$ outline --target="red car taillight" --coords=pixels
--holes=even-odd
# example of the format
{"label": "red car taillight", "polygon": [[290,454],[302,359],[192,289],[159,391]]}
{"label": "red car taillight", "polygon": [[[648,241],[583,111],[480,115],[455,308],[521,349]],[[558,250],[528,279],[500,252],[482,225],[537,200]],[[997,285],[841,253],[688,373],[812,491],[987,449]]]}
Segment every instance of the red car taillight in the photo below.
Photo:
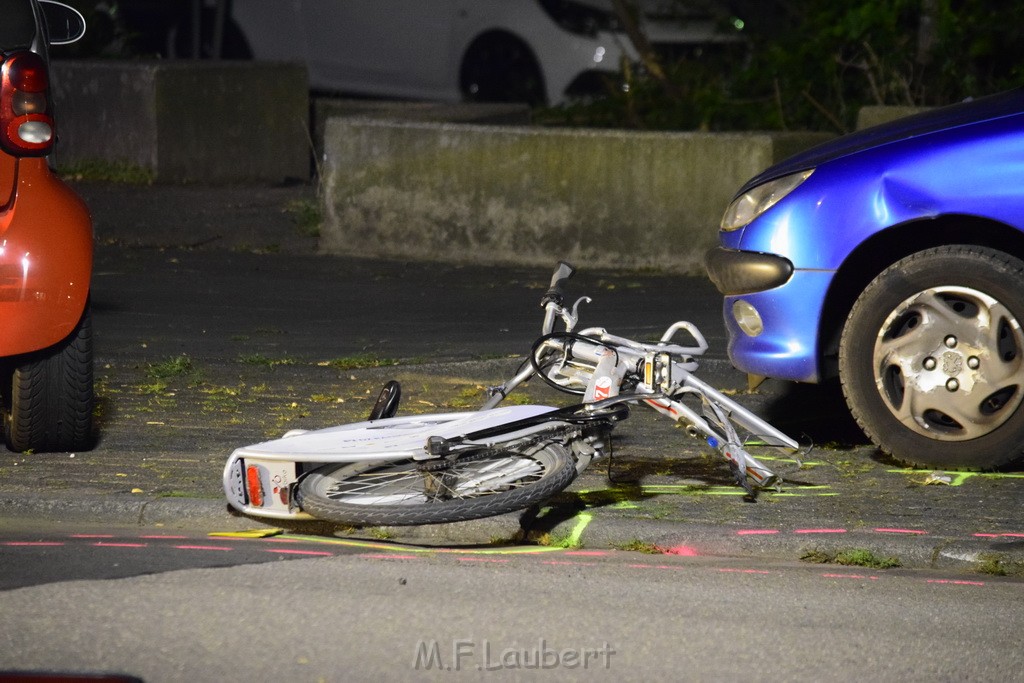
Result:
{"label": "red car taillight", "polygon": [[25,51],[7,55],[0,70],[0,145],[6,152],[18,156],[43,156],[50,152],[54,138],[54,122],[50,112],[48,92],[48,71],[45,63],[39,55]]}

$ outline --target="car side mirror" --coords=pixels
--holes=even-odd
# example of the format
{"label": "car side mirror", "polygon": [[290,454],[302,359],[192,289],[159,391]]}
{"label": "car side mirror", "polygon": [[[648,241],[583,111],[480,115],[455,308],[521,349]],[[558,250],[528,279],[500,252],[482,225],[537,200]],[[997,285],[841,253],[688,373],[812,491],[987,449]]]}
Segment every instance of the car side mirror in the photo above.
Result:
{"label": "car side mirror", "polygon": [[47,28],[48,43],[52,45],[62,45],[76,42],[84,36],[86,31],[86,23],[82,14],[75,9],[55,0],[39,0]]}

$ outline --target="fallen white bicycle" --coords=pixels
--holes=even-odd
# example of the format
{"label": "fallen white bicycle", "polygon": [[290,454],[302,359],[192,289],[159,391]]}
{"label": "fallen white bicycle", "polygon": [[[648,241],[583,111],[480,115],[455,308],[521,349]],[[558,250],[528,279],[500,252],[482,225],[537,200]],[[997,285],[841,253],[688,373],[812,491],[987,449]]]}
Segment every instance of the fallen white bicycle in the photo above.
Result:
{"label": "fallen white bicycle", "polygon": [[[697,328],[688,322],[675,322],[656,343],[643,343],[610,334],[603,328],[576,329],[582,297],[570,307],[564,306],[563,287],[575,269],[561,262],[541,303],[545,311],[541,337],[534,343],[528,360],[510,380],[489,390],[490,396],[479,411],[395,417],[401,394],[398,382],[388,382],[367,421],[312,431],[293,430],[279,439],[236,449],[224,469],[224,489],[231,506],[249,515],[273,518],[318,519],[351,526],[383,526],[445,523],[491,516],[528,508],[564,489],[594,460],[609,454],[613,426],[629,415],[629,404],[645,405],[684,425],[689,434],[702,439],[726,458],[737,482],[750,493],[781,483],[779,477],[746,450],[750,442],[786,449],[798,449],[797,442],[693,375],[708,344]],[[500,405],[504,397],[535,375],[558,390],[582,396],[581,403],[561,408],[539,405]],[[696,345],[684,347],[672,341],[681,330],[689,334]],[[564,331],[553,331],[557,320],[564,324]]]}

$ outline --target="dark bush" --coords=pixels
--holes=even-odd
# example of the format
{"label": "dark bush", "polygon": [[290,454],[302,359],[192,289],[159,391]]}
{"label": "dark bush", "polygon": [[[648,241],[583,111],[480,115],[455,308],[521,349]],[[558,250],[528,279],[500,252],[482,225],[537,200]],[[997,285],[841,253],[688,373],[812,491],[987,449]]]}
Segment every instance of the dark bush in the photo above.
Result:
{"label": "dark bush", "polygon": [[1019,40],[1019,6],[1012,0],[863,0],[855,3],[830,0],[738,0],[717,8],[723,33],[743,37],[738,43],[706,49],[671,61],[660,59],[654,69],[625,69],[618,78],[610,79],[603,97],[537,113],[538,122],[556,125],[583,125],[662,129],[803,129],[845,132],[853,128],[859,108],[869,104],[939,106],[1020,86],[1024,69],[1024,41]]}

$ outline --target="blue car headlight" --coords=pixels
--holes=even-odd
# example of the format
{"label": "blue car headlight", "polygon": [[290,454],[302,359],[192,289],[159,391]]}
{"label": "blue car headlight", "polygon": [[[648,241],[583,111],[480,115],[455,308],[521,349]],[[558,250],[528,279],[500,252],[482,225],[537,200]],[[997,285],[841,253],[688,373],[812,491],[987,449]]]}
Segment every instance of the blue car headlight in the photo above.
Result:
{"label": "blue car headlight", "polygon": [[810,169],[775,179],[757,186],[735,199],[728,207],[721,221],[721,230],[727,232],[733,231],[745,226],[774,205],[799,186],[813,173],[814,169]]}

